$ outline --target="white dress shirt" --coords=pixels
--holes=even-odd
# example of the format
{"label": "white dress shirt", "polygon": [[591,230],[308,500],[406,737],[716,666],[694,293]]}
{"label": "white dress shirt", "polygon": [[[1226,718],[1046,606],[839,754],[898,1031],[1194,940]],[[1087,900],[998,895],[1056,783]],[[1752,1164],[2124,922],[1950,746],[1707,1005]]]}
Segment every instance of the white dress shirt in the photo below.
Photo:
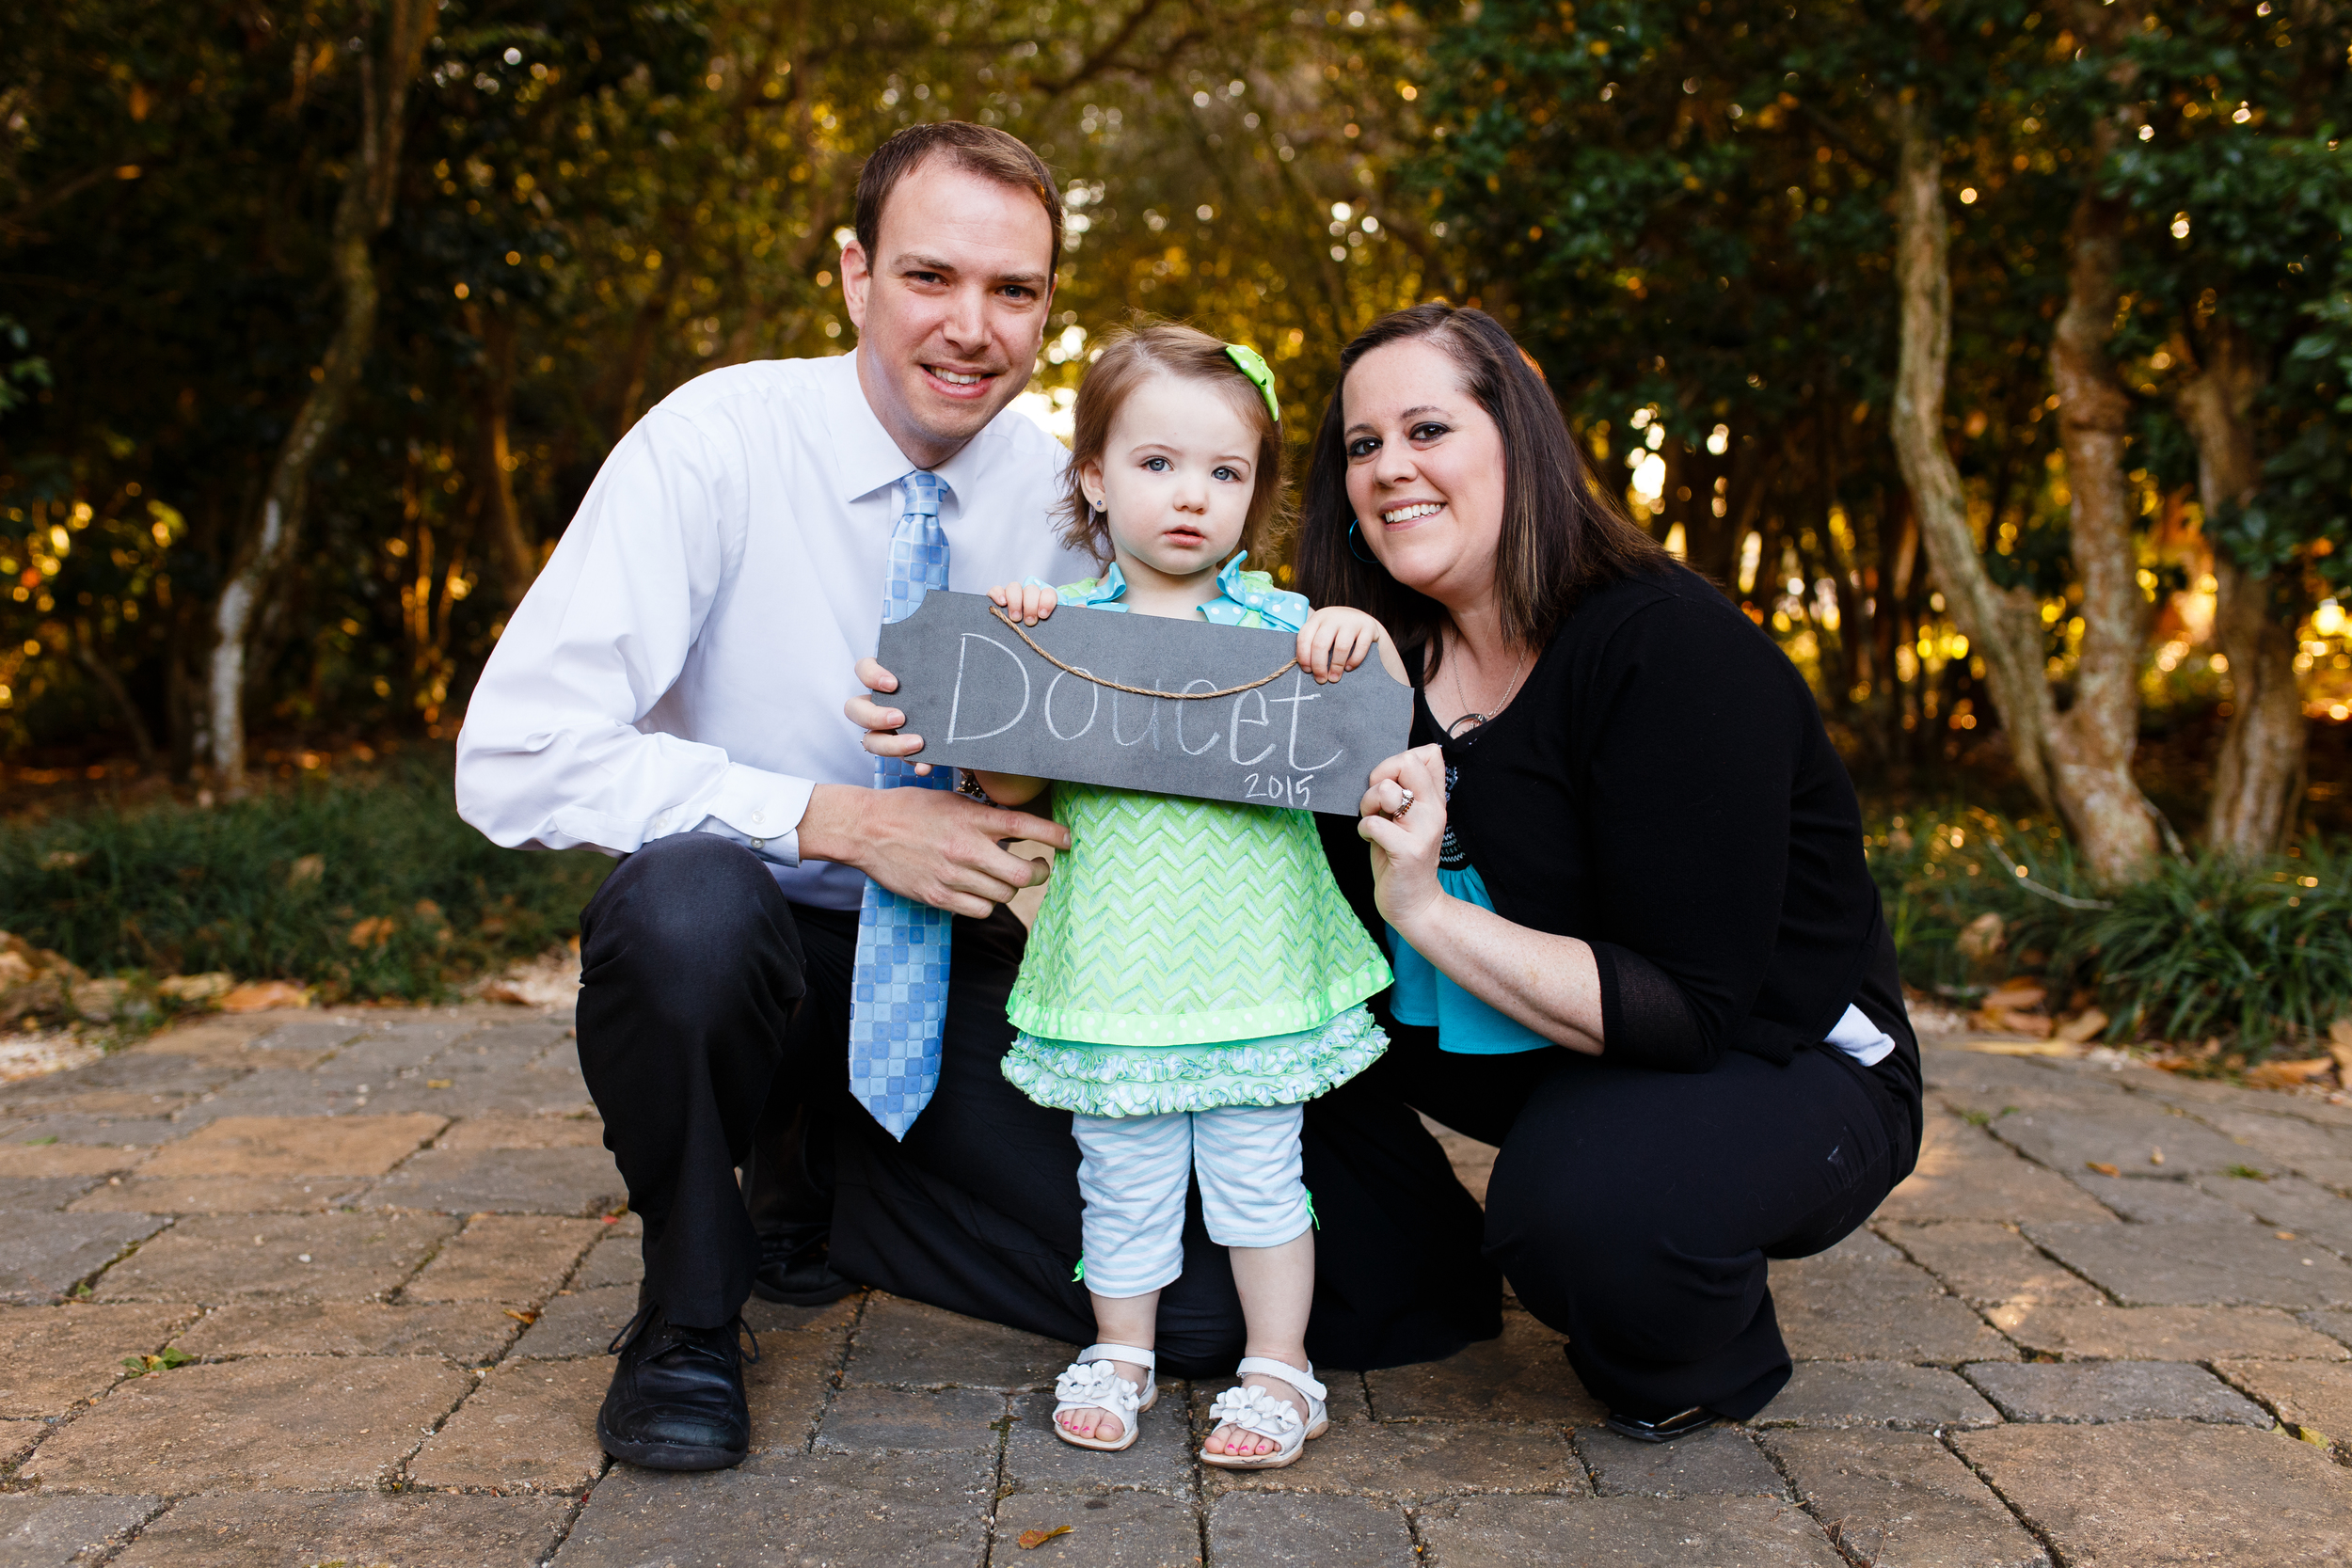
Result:
{"label": "white dress shirt", "polygon": [[[902,508],[898,481],[914,468],[874,416],[849,356],[758,362],[710,372],[672,393],[621,439],[497,645],[472,695],[457,746],[456,805],[463,817],[503,847],[632,851],[652,839],[688,831],[712,832],[753,848],[794,900],[832,909],[857,909],[866,879],[847,865],[800,859],[797,830],[817,783],[872,786],[875,765],[841,707],[859,689],[850,668],[877,647],[890,540]],[[1068,581],[1092,565],[1061,546],[1050,516],[1066,454],[1050,436],[1009,407],[937,469],[953,589],[970,592],[1035,576]]]}

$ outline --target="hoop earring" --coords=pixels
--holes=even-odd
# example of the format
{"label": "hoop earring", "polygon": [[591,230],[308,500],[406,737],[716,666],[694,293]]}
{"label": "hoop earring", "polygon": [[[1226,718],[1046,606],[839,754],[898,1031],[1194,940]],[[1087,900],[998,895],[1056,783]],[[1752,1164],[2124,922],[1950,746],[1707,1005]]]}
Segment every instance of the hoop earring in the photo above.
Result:
{"label": "hoop earring", "polygon": [[1360,546],[1359,536],[1359,520],[1352,519],[1346,539],[1351,552],[1359,562],[1377,566],[1379,563],[1375,557],[1366,554]]}

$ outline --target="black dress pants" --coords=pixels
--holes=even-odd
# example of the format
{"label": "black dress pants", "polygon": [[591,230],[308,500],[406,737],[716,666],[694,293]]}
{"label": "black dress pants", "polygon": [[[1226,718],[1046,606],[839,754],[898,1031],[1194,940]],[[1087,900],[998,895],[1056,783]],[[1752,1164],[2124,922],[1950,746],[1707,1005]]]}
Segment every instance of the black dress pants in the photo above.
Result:
{"label": "black dress pants", "polygon": [[[645,1233],[646,1292],[682,1324],[725,1323],[747,1297],[761,1254],[830,1234],[832,1266],[849,1277],[920,1301],[1079,1344],[1093,1339],[1090,1299],[1076,1276],[1082,1209],[1069,1115],[1032,1103],[1000,1073],[1013,1033],[1004,1012],[1026,935],[1009,911],[954,922],[941,1083],[902,1143],[891,1138],[847,1092],[847,1035],[855,914],[791,905],[755,855],[721,838],[689,833],[655,841],[619,864],[582,914],[581,1067]],[[1499,1277],[1478,1253],[1478,1208],[1454,1180],[1442,1150],[1400,1099],[1349,1085],[1309,1104],[1303,1136],[1306,1174],[1322,1227],[1310,1354],[1336,1366],[1369,1367],[1436,1358],[1499,1331]],[[1229,1372],[1245,1338],[1226,1250],[1209,1242],[1194,1193],[1188,1204],[1184,1274],[1160,1301],[1159,1359],[1171,1376]]]}
{"label": "black dress pants", "polygon": [[1587,1389],[1613,1408],[1652,1420],[1697,1404],[1743,1420],[1770,1403],[1792,1371],[1767,1287],[1768,1259],[1804,1257],[1830,1247],[1863,1223],[1915,1163],[1919,1135],[1919,1061],[1886,942],[1856,1004],[1899,1042],[1897,1053],[1874,1069],[1828,1045],[1801,1050],[1784,1066],[1734,1051],[1708,1072],[1683,1074],[1624,1067],[1564,1050],[1502,1056],[1442,1054],[1430,1029],[1393,1029],[1391,1053],[1368,1078],[1367,1090],[1393,1093],[1461,1132],[1499,1146],[1485,1213],[1485,1250],[1534,1316],[1568,1337],[1568,1357]]}

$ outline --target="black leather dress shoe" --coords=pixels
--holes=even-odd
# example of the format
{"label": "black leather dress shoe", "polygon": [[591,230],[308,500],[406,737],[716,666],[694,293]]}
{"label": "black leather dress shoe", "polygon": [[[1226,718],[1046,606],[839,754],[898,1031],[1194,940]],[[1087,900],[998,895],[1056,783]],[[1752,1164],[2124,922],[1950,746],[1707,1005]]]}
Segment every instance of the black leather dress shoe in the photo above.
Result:
{"label": "black leather dress shoe", "polygon": [[[740,1337],[749,1335],[739,1317],[721,1328],[693,1328],[668,1323],[657,1304],[649,1304],[612,1341],[620,1361],[596,1421],[600,1446],[612,1456],[648,1468],[686,1471],[728,1468],[744,1461],[749,1449],[749,1419]],[[755,1338],[749,1359],[758,1359]]]}
{"label": "black leather dress shoe", "polygon": [[752,1289],[761,1300],[798,1307],[820,1307],[845,1297],[862,1287],[831,1269],[825,1242],[821,1239],[791,1250],[764,1250],[762,1265],[755,1275]]}
{"label": "black leather dress shoe", "polygon": [[1712,1425],[1723,1418],[1705,1407],[1693,1406],[1653,1422],[1617,1412],[1610,1412],[1605,1420],[1610,1430],[1633,1440],[1648,1443],[1664,1443]]}

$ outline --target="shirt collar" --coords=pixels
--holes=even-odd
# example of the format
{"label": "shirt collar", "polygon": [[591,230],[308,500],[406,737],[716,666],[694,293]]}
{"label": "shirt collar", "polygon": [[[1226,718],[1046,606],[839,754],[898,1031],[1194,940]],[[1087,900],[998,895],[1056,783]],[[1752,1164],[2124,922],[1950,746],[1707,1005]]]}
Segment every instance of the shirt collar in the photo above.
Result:
{"label": "shirt collar", "polygon": [[[840,499],[846,505],[901,480],[915,467],[879,420],[866,397],[856,371],[859,350],[834,357],[827,369],[838,379],[827,389],[826,417],[834,450]],[[1009,405],[946,461],[931,469],[949,492],[968,505],[982,469],[987,466],[993,444],[1003,439],[1000,422],[1025,417]]]}
{"label": "shirt collar", "polygon": [[[1099,577],[1056,591],[1063,602],[1087,607],[1120,606],[1128,588],[1120,566],[1114,560]],[[1241,578],[1241,569],[1248,557],[1247,551],[1239,552],[1220,568],[1216,579],[1221,595],[1200,606],[1204,618],[1215,619],[1217,609],[1226,608],[1237,615],[1250,608],[1244,596],[1252,591]]]}

